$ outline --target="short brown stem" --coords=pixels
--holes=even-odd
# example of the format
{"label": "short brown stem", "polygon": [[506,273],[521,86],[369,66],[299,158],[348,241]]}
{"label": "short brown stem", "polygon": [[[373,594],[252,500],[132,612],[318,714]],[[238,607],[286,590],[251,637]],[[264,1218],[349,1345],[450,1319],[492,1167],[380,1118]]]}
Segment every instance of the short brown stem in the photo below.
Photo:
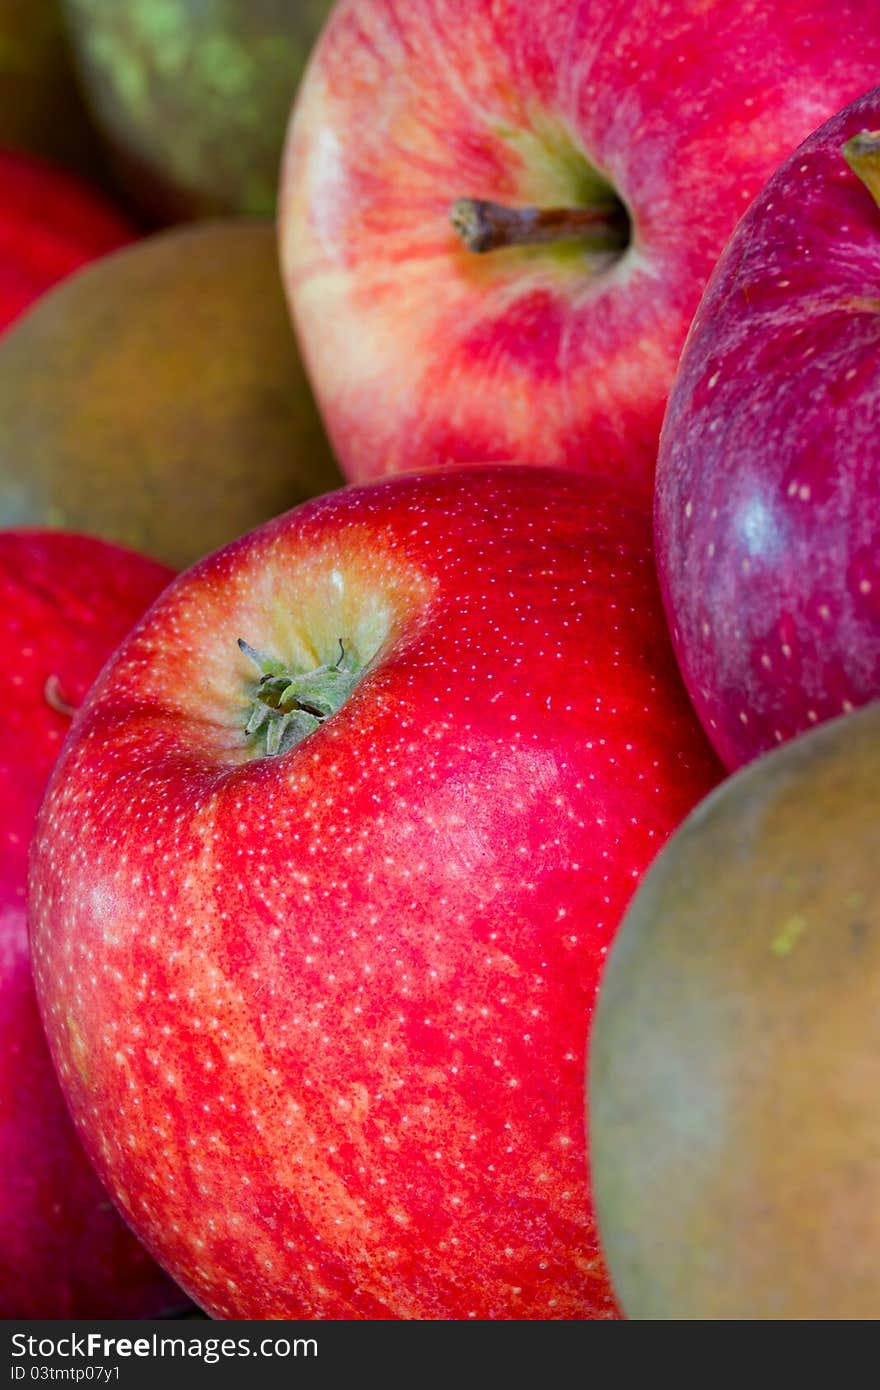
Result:
{"label": "short brown stem", "polygon": [[842,151],[844,158],[851,168],[866,186],[877,204],[880,208],[880,131],[866,132],[854,136],[844,144]]}
{"label": "short brown stem", "polygon": [[76,707],[70,704],[61,693],[60,681],[56,674],[51,674],[44,683],[44,698],[47,704],[54,710],[65,717],[72,718],[76,712]]}
{"label": "short brown stem", "polygon": [[469,250],[480,254],[509,247],[553,243],[577,239],[587,242],[592,250],[622,252],[629,244],[629,220],[623,205],[617,201],[591,207],[571,208],[515,208],[480,199],[464,198],[452,205],[450,216],[453,227]]}

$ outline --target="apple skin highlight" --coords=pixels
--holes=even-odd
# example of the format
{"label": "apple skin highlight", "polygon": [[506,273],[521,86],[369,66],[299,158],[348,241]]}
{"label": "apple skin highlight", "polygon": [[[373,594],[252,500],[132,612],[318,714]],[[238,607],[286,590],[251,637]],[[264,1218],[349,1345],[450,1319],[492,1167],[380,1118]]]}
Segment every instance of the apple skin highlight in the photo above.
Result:
{"label": "apple skin highlight", "polygon": [[880,363],[880,206],[846,161],[842,147],[861,131],[880,129],[880,88],[875,88],[822,126],[779,169],[744,218],[718,264],[696,316],[669,404],[658,463],[655,526],[661,584],[677,655],[695,706],[724,763],[732,769],[815,725],[880,697],[880,493],[877,483]]}
{"label": "apple skin highlight", "polygon": [[[644,510],[610,485],[559,471],[503,464],[416,474],[315,499],[225,548],[173,583],[109,664],[77,718],[43,808],[31,866],[32,939],[42,1011],[68,1101],[93,1160],[139,1234],[199,1304],[216,1317],[562,1319],[616,1316],[591,1217],[583,1124],[584,1051],[588,1020],[608,944],[640,875],[671,831],[722,774],[681,687],[662,619]],[[360,682],[336,714],[287,754],[267,758],[244,734],[256,676],[237,639],[289,663],[317,667],[345,648],[364,668]]]}
{"label": "apple skin highlight", "polygon": [[171,571],[138,555],[88,538],[54,533],[4,531],[0,536],[0,628],[5,656],[2,677],[5,711],[0,733],[0,1166],[0,1318],[153,1317],[187,1303],[133,1238],[97,1180],[76,1137],[49,1056],[34,995],[27,941],[26,892],[28,847],[39,804],[71,719],[46,699],[46,682],[55,703],[79,704],[108,654],[171,577]]}
{"label": "apple skin highlight", "polygon": [[[624,6],[596,0],[340,0],[312,57],[289,129],[280,199],[281,245],[287,288],[309,372],[343,471],[355,481],[451,460],[540,462],[634,481],[649,496],[664,405],[687,330],[706,281],[737,220],[781,160],[824,119],[875,83],[880,8],[842,0],[806,0],[774,9],[735,0],[633,0]],[[621,255],[592,255],[577,240],[474,254],[454,231],[449,214],[459,199],[484,199],[515,208],[584,207],[595,201],[599,174],[629,213],[631,243]]]}

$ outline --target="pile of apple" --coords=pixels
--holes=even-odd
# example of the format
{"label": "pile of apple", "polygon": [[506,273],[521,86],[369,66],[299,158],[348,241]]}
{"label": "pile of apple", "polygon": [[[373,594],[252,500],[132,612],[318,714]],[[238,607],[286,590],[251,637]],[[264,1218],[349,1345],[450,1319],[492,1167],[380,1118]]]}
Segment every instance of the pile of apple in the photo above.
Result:
{"label": "pile of apple", "polygon": [[212,1318],[488,1319],[879,1316],[877,1085],[880,1081],[880,495],[876,475],[880,396],[880,11],[849,0],[800,0],[769,15],[731,1],[337,0],[296,92],[278,183],[278,230],[229,216],[265,207],[263,163],[282,135],[252,109],[281,5],[227,4],[224,32],[203,33],[210,5],[142,0],[110,7],[64,0],[86,90],[117,169],[96,191],[19,153],[0,156],[9,197],[0,219],[0,583],[8,711],[0,737],[0,1314],[8,1316],[158,1315],[191,1300]]}

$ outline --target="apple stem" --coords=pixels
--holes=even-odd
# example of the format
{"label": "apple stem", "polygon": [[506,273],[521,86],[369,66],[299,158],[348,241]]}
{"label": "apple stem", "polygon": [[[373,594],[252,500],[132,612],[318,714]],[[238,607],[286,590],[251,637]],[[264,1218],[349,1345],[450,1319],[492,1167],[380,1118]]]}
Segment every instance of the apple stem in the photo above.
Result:
{"label": "apple stem", "polygon": [[450,211],[451,224],[468,250],[480,254],[509,247],[544,244],[579,239],[588,241],[592,250],[619,252],[627,248],[630,233],[628,216],[622,204],[616,201],[590,207],[570,208],[516,208],[473,198],[463,198],[454,203]]}
{"label": "apple stem", "polygon": [[257,669],[260,677],[254,688],[244,731],[246,737],[256,740],[260,754],[271,756],[285,753],[315,731],[344,704],[360,678],[361,668],[340,637],[338,659],[307,671],[293,671],[280,660],[254,649],[243,639],[238,640],[238,647]]}
{"label": "apple stem", "polygon": [[865,131],[853,137],[845,143],[842,149],[843,156],[850,167],[866,186],[877,204],[880,208],[880,131]]}
{"label": "apple stem", "polygon": [[76,712],[76,707],[70,704],[62,695],[60,681],[56,674],[52,674],[45,680],[43,693],[46,703],[54,710],[65,717],[72,718]]}

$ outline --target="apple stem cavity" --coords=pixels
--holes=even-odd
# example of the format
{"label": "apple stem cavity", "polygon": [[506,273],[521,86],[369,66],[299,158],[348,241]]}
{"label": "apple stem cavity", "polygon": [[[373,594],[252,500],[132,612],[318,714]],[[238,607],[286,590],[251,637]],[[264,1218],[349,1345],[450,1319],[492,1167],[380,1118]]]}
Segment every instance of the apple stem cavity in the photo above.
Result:
{"label": "apple stem cavity", "polygon": [[865,131],[854,136],[843,145],[842,153],[849,166],[865,185],[880,209],[880,131]]}
{"label": "apple stem cavity", "polygon": [[255,649],[243,639],[238,639],[238,646],[258,670],[259,674],[244,732],[247,737],[256,741],[260,755],[275,756],[287,752],[314,732],[343,705],[360,678],[361,668],[340,637],[338,660],[306,671],[292,671],[280,660]]}
{"label": "apple stem cavity", "polygon": [[587,241],[590,250],[621,254],[630,243],[630,221],[624,205],[617,199],[587,207],[561,208],[518,208],[473,198],[464,198],[455,202],[450,211],[451,224],[467,249],[478,254],[518,246],[530,246],[576,240]]}

